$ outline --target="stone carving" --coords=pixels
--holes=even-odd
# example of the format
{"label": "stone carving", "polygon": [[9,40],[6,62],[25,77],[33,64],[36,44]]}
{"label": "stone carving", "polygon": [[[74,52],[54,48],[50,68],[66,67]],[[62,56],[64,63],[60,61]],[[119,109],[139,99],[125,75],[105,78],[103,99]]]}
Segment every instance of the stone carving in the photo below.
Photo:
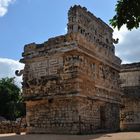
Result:
{"label": "stone carving", "polygon": [[121,116],[121,121],[124,122],[131,122],[129,123],[134,122],[136,122],[134,121],[139,119],[139,118],[138,114],[133,111],[129,111],[129,112],[122,113]]}
{"label": "stone carving", "polygon": [[69,9],[68,16],[69,21],[68,24],[68,33],[65,35],[52,38],[41,44],[32,43],[24,46],[23,59],[19,60],[25,64],[23,76],[23,94],[27,109],[27,133],[55,133],[76,134],[93,133],[102,130],[106,130],[115,131],[119,129],[119,116],[120,94],[120,90],[117,82],[119,77],[118,76],[121,60],[115,56],[112,35],[113,30],[105,23],[100,19],[96,17],[84,8],[80,6],[75,6]]}
{"label": "stone carving", "polygon": [[118,44],[119,40],[118,37],[117,39],[113,39],[113,43],[116,44]]}
{"label": "stone carving", "polygon": [[16,69],[15,73],[17,76],[21,76],[23,74],[24,70],[19,70],[21,71],[17,70]]}

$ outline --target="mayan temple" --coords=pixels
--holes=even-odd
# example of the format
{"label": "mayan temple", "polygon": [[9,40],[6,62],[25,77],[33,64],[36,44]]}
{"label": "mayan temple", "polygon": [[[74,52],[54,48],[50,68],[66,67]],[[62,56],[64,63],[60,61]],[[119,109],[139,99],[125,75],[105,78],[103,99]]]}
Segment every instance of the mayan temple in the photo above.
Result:
{"label": "mayan temple", "polygon": [[23,93],[26,104],[27,133],[42,133],[65,134],[85,134],[103,131],[115,131],[119,130],[119,110],[121,102],[120,98],[119,75],[121,60],[115,56],[115,48],[113,44],[117,41],[112,38],[113,30],[105,23],[100,19],[96,17],[85,8],[80,6],[74,6],[69,9],[68,15],[67,34],[49,39],[45,42],[41,44],[32,43],[24,46],[23,58],[20,61],[26,65],[23,72]]}

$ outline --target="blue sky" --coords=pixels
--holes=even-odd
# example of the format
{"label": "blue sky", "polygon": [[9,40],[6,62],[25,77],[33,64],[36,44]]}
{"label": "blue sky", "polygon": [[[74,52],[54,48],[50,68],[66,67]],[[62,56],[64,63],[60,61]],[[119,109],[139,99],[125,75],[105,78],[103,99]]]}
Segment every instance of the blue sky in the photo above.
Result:
{"label": "blue sky", "polygon": [[[117,0],[0,0],[0,78],[6,76],[15,76],[14,73],[15,69],[22,69],[23,65],[18,62],[21,57],[22,59],[21,53],[22,55],[24,45],[34,42],[38,43],[42,43],[48,40],[48,38],[58,36],[66,33],[65,28],[66,30],[67,24],[67,13],[70,7],[75,4],[83,6],[87,8],[91,12],[98,17],[99,17],[108,24],[110,19],[114,16],[115,12],[114,10]],[[114,31],[114,37],[120,39],[119,44],[116,45],[116,55],[120,57],[123,61],[123,63],[127,63],[136,62],[140,61],[140,28],[136,30],[136,29],[132,30],[131,32],[127,30],[124,25],[119,32],[116,28]]]}
{"label": "blue sky", "polygon": [[87,7],[87,9],[103,20],[108,23],[109,19],[114,15],[114,9],[116,2],[116,0],[107,0],[107,2],[104,0],[14,0],[16,1],[10,4],[9,3],[8,11],[4,16],[0,17],[0,57],[15,59],[17,60],[21,58],[21,54],[23,50],[24,45],[32,42],[41,43],[45,41],[50,37],[53,37],[65,33],[65,28],[67,24],[67,14],[68,10],[72,5],[77,4]]}

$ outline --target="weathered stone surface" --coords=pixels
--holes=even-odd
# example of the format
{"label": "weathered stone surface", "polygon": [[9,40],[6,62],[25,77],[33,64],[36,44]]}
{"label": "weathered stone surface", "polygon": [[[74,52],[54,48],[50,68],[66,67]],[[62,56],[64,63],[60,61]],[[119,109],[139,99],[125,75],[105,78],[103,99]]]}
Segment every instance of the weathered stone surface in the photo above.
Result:
{"label": "weathered stone surface", "polygon": [[124,130],[131,130],[129,131],[136,130],[140,130],[140,63],[131,63],[133,64],[128,64],[122,65],[122,69],[120,74],[121,82],[122,93],[123,93],[122,97],[122,101],[123,107],[121,109],[121,129]]}
{"label": "weathered stone surface", "polygon": [[25,63],[25,67],[23,73],[23,92],[27,107],[27,133],[66,133],[70,134],[87,133],[93,133],[100,130],[106,130],[113,131],[119,129],[119,112],[120,98],[119,77],[119,73],[121,60],[115,56],[112,34],[113,30],[106,24],[102,20],[97,18],[85,9],[79,6],[70,7],[68,14],[69,23],[68,21],[68,33],[65,35],[52,38],[42,44],[37,44],[33,43],[28,45],[25,45],[23,55],[21,62]]}
{"label": "weathered stone surface", "polygon": [[24,120],[23,118],[21,122],[13,121],[6,121],[8,120],[4,121],[0,121],[0,134],[9,133],[15,133],[20,132],[18,133],[23,132],[27,131],[26,130],[26,122],[25,117]]}

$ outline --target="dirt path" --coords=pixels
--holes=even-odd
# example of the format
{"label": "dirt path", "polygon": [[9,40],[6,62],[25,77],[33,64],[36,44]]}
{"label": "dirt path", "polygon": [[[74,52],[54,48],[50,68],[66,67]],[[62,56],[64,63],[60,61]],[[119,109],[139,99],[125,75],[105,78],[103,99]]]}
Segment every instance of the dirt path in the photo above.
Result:
{"label": "dirt path", "polygon": [[29,135],[21,134],[23,135],[7,134],[0,134],[0,140],[140,140],[140,132],[122,132],[120,133],[111,133],[103,134],[87,135],[50,135],[46,134],[34,135]]}

